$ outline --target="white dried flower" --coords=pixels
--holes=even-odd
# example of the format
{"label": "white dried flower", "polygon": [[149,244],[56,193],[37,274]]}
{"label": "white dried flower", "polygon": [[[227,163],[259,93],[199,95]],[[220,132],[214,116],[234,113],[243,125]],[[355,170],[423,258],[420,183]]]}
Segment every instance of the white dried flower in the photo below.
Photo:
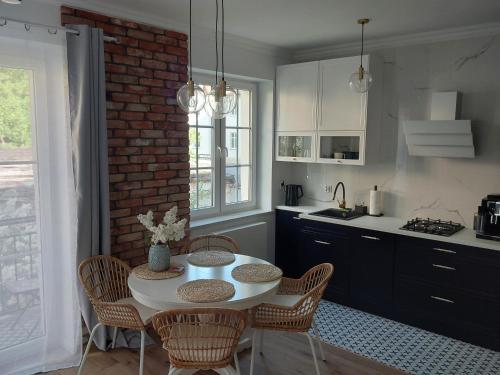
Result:
{"label": "white dried flower", "polygon": [[155,245],[159,243],[166,243],[170,241],[178,241],[185,237],[185,226],[188,220],[183,219],[176,222],[178,209],[175,205],[173,208],[166,212],[163,219],[163,223],[161,223],[157,226],[154,225],[154,216],[151,210],[145,215],[138,215],[137,217],[140,223],[144,225],[152,233],[151,244]]}

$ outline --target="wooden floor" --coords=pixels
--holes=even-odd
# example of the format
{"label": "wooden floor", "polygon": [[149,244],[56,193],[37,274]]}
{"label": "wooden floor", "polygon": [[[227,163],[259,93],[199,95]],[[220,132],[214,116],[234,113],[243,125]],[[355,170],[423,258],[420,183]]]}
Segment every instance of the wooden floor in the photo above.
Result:
{"label": "wooden floor", "polygon": [[[256,354],[256,362],[255,375],[314,375],[314,367],[307,340],[304,336],[281,333],[266,332],[263,356]],[[400,371],[366,358],[332,346],[324,344],[327,362],[320,362],[321,375],[353,374],[360,375],[388,374],[405,374]],[[99,374],[104,375],[138,375],[138,350],[116,349],[107,352],[93,351],[89,354],[83,375]],[[145,375],[166,375],[168,371],[168,360],[165,351],[158,346],[153,345],[146,347],[145,356]],[[250,349],[239,354],[242,375],[248,374],[250,362]],[[66,369],[48,373],[52,375],[68,375],[76,374],[76,369]],[[203,372],[203,374],[213,374],[213,372]]]}

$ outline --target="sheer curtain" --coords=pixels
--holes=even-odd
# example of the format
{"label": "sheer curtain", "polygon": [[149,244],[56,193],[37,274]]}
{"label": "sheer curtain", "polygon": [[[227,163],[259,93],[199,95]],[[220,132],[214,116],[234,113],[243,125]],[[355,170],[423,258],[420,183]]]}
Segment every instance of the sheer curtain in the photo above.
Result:
{"label": "sheer curtain", "polygon": [[[81,357],[81,323],[78,301],[76,266],[76,203],[72,170],[70,130],[68,122],[66,54],[64,36],[45,36],[50,42],[26,39],[37,32],[28,33],[22,28],[15,31],[11,25],[9,37],[0,29],[0,77],[19,76],[26,80],[26,93],[18,94],[21,99],[16,105],[15,98],[17,87],[6,94],[14,97],[11,107],[15,109],[19,106],[25,109],[26,116],[12,119],[10,107],[0,106],[0,336],[0,374],[28,374],[78,365]],[[26,121],[28,125],[28,139],[15,139],[8,130]],[[15,122],[9,127],[1,127],[7,120]],[[5,88],[9,88],[8,84],[0,83]]]}

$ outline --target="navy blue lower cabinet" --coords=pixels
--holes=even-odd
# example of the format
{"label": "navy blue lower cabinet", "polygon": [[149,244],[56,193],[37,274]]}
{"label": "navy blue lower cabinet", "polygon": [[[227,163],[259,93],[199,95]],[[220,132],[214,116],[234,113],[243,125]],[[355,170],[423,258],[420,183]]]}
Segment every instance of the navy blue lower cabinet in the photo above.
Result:
{"label": "navy blue lower cabinet", "polygon": [[298,260],[299,256],[300,232],[301,226],[301,221],[298,216],[300,213],[282,210],[276,210],[275,263],[278,267],[282,269],[284,276],[288,277],[297,278],[301,276],[301,272],[300,265]]}
{"label": "navy blue lower cabinet", "polygon": [[395,244],[395,237],[391,234],[366,230],[358,229],[352,232],[350,238],[351,247],[350,250],[350,303],[353,307],[367,311],[376,314],[388,317],[392,317],[393,309],[393,275]]}

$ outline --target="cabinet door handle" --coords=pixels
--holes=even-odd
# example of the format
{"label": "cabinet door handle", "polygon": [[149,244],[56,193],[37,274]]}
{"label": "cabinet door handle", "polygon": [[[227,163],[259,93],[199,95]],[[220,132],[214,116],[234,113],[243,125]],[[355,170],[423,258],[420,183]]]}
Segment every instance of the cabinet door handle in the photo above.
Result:
{"label": "cabinet door handle", "polygon": [[452,254],[456,254],[456,251],[440,248],[433,248],[433,250],[440,252]]}
{"label": "cabinet door handle", "polygon": [[297,220],[301,220],[301,218],[299,217],[292,217],[292,219]]}
{"label": "cabinet door handle", "polygon": [[365,235],[361,235],[362,238],[372,240],[380,240],[380,238],[372,236]]}
{"label": "cabinet door handle", "polygon": [[447,270],[454,271],[456,270],[456,268],[448,266],[437,264],[432,264],[433,267],[436,268]]}
{"label": "cabinet door handle", "polygon": [[331,243],[329,242],[318,240],[314,240],[314,242],[319,244],[326,245],[331,245]]}
{"label": "cabinet door handle", "polygon": [[448,303],[452,304],[456,303],[453,300],[449,299],[436,296],[432,296],[432,295],[429,297],[435,300]]}

